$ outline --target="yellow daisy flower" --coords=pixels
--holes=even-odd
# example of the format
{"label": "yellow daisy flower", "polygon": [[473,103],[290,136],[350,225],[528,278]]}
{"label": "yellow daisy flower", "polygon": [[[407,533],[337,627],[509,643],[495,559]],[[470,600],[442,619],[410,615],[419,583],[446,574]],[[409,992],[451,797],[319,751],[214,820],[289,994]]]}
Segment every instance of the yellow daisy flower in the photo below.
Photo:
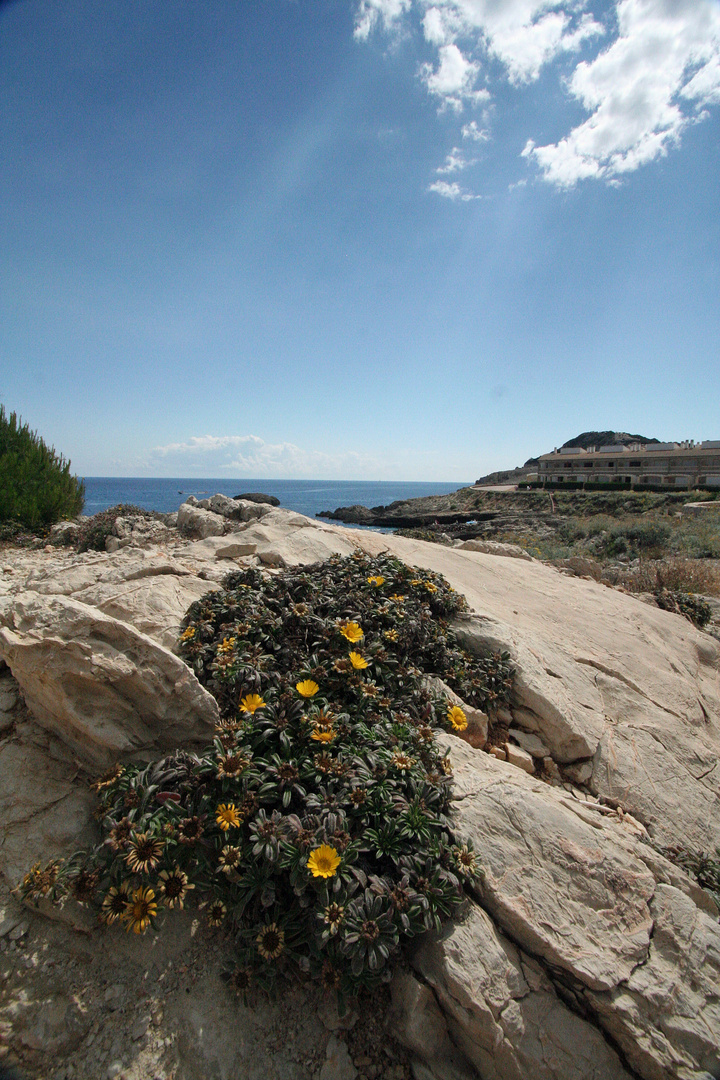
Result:
{"label": "yellow daisy flower", "polygon": [[187,874],[177,867],[170,870],[162,870],[159,875],[159,884],[161,896],[164,903],[168,908],[178,907],[183,910],[183,902],[188,891],[194,889],[195,885],[188,882]]}
{"label": "yellow daisy flower", "polygon": [[196,633],[196,627],[189,626],[181,635],[180,640],[184,642],[191,640],[195,637]]}
{"label": "yellow daisy flower", "polygon": [[341,623],[339,627],[340,632],[349,642],[354,643],[362,639],[365,633],[356,621],[349,621],[349,622]]}
{"label": "yellow daisy flower", "polygon": [[322,743],[327,743],[332,742],[335,738],[335,731],[330,728],[323,729],[316,729],[310,736],[311,739]]}
{"label": "yellow daisy flower", "polygon": [[448,719],[455,730],[460,731],[465,730],[468,725],[467,717],[463,710],[460,706],[454,705],[449,707],[447,713]]}
{"label": "yellow daisy flower", "polygon": [[315,696],[319,691],[319,685],[314,680],[306,679],[296,683],[296,688],[301,697],[308,698]]}
{"label": "yellow daisy flower", "polygon": [[253,715],[255,712],[266,704],[260,695],[256,693],[250,693],[240,700],[240,706],[241,710]]}
{"label": "yellow daisy flower", "polygon": [[376,587],[380,587],[384,583],[385,579],[382,575],[374,575],[367,578],[368,583]]}
{"label": "yellow daisy flower", "polygon": [[336,849],[326,844],[325,843],[312,851],[306,865],[314,877],[330,878],[334,876],[341,861],[340,857]]}
{"label": "yellow daisy flower", "polygon": [[145,931],[153,918],[157,913],[157,905],[154,890],[148,887],[144,888],[141,887],[134,891],[126,906],[124,917],[127,923],[126,930],[134,932],[138,934]]}
{"label": "yellow daisy flower", "polygon": [[239,827],[241,820],[235,804],[231,803],[229,804],[221,804],[217,807],[216,816],[216,821],[221,830],[226,832],[232,827]]}
{"label": "yellow daisy flower", "polygon": [[350,651],[349,658],[352,665],[356,670],[361,670],[366,669],[369,665],[367,660],[362,655],[354,651]]}
{"label": "yellow daisy flower", "polygon": [[260,955],[267,960],[273,960],[278,958],[284,950],[284,931],[274,922],[265,926],[257,936],[256,941]]}

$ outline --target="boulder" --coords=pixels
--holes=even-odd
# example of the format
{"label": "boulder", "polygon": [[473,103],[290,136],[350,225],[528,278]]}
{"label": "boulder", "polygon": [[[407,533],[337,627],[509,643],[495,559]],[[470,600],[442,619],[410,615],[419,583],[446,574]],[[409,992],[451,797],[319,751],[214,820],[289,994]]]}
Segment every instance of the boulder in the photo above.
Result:
{"label": "boulder", "polygon": [[244,500],[237,498],[230,498],[221,494],[217,494],[207,499],[200,500],[199,507],[235,521],[252,521],[263,517],[271,510],[268,506],[253,500]]}
{"label": "boulder", "polygon": [[73,598],[23,593],[0,605],[0,655],[15,676],[28,706],[35,719],[73,749],[79,761],[91,769],[102,770],[116,760],[142,756],[156,756],[180,746],[202,745],[210,738],[219,715],[217,703],[178,657],[133,627]]}
{"label": "boulder", "polygon": [[266,504],[275,507],[280,506],[280,501],[276,496],[260,493],[252,492],[254,493],[245,493],[232,497],[237,500],[249,501],[257,503]]}
{"label": "boulder", "polygon": [[440,736],[455,766],[457,834],[472,839],[481,874],[476,894],[483,912],[472,906],[467,921],[435,939],[424,939],[412,962],[435,990],[450,1024],[450,1032],[483,1077],[516,1078],[539,1075],[557,1080],[628,1076],[614,1049],[620,1047],[632,1069],[645,1080],[718,1074],[720,1038],[720,927],[705,903],[697,904],[699,889],[678,867],[671,867],[672,882],[667,880],[669,864],[603,807],[580,801],[470,747],[451,735]]}
{"label": "boulder", "polygon": [[[61,566],[53,564],[29,574],[21,584],[24,591],[32,590],[42,595],[65,595],[73,598],[119,620],[126,622],[172,651],[176,648],[180,624],[190,604],[218,586],[199,576],[195,565],[162,553],[133,549],[111,559],[98,555],[76,556]],[[194,552],[209,545],[226,546],[234,542],[229,539],[213,537],[188,546]],[[215,560],[217,547],[210,547],[210,557]]]}
{"label": "boulder", "polygon": [[177,521],[177,529],[184,536],[203,539],[209,536],[222,535],[227,531],[225,519],[220,515],[186,502],[179,507]]}
{"label": "boulder", "polygon": [[[412,954],[412,965],[435,992],[454,1043],[482,1080],[622,1080],[632,1080],[615,1051],[593,1024],[574,1013],[560,998],[540,964],[514,945],[479,906],[472,904],[462,922],[448,925],[440,936],[426,935]],[[427,1043],[413,1046],[430,1068],[433,1075],[445,1080],[446,1075],[442,1067],[449,1053],[442,1041],[438,1040],[439,1055]],[[437,1003],[419,998],[416,1014],[412,1017],[414,1030],[437,1031]],[[459,1069],[449,1077],[463,1076]],[[437,1055],[441,1056],[441,1069],[437,1067]]]}

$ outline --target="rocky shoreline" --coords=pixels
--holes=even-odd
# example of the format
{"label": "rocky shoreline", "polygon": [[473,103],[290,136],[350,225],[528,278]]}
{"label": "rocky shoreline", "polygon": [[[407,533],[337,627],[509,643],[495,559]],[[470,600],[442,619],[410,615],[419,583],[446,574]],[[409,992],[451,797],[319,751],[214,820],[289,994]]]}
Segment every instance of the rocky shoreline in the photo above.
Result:
{"label": "rocky shoreline", "polygon": [[[3,548],[0,556],[0,780],[0,1058],[16,1061],[32,1080],[199,1080],[257,1075],[325,1080],[471,1080],[581,1080],[705,1080],[720,1073],[720,927],[715,899],[666,854],[675,846],[711,853],[720,843],[720,645],[685,619],[615,590],[496,548],[451,548],[392,535],[346,530],[260,503],[215,498],[183,504],[175,520],[126,516],[115,520],[103,551]],[[442,734],[454,764],[458,831],[472,838],[483,875],[462,920],[418,941],[396,973],[389,997],[363,1002],[341,1023],[330,999],[299,983],[277,1002],[241,1004],[222,983],[224,939],[210,934],[199,912],[169,913],[163,933],[140,938],[100,927],[80,904],[58,913],[21,907],[11,890],[32,863],[72,852],[93,836],[91,779],[113,760],[151,759],[178,745],[192,748],[212,734],[218,706],[174,652],[185,609],[235,567],[256,565],[269,574],[359,548],[372,555],[388,549],[410,565],[437,571],[466,596],[473,612],[454,627],[469,652],[509,651],[516,673],[511,706],[475,726],[473,743]]]}

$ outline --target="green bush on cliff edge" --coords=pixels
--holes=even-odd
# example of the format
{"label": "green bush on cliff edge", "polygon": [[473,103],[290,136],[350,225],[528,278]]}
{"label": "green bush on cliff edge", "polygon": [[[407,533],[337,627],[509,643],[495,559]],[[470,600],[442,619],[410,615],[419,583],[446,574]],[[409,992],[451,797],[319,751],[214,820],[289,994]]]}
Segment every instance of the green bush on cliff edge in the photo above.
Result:
{"label": "green bush on cliff edge", "polygon": [[84,484],[70,473],[70,462],[57,455],[54,448],[48,448],[42,439],[18,419],[16,413],[6,415],[4,406],[0,406],[0,522],[9,522],[34,530],[46,527],[64,518],[73,518],[82,511],[84,503]]}

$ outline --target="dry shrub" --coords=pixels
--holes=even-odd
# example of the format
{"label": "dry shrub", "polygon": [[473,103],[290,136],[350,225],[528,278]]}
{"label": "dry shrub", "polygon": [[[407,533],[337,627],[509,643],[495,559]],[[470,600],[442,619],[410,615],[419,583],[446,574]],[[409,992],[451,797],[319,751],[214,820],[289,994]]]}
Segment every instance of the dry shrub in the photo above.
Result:
{"label": "dry shrub", "polygon": [[638,566],[622,574],[619,583],[632,592],[654,592],[660,589],[712,596],[720,596],[720,561],[716,560],[677,557],[658,560],[642,560]]}

